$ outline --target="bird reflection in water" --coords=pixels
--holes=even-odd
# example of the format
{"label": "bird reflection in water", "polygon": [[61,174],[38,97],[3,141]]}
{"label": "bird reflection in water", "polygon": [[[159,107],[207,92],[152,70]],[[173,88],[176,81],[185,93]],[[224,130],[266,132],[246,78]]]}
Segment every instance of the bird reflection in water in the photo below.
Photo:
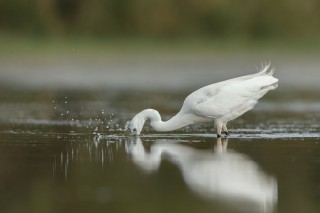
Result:
{"label": "bird reflection in water", "polygon": [[177,165],[183,175],[184,180],[191,190],[203,198],[216,200],[227,204],[245,212],[249,211],[256,212],[273,212],[277,202],[277,182],[275,178],[265,173],[261,169],[255,162],[245,155],[234,151],[227,150],[228,139],[217,139],[213,152],[211,151],[198,150],[194,148],[168,141],[164,143],[157,142],[151,147],[150,152],[146,152],[140,137],[134,137],[128,145],[126,150],[131,156],[135,164],[145,171],[150,172],[157,170],[160,165],[162,157],[166,157],[170,161]]}

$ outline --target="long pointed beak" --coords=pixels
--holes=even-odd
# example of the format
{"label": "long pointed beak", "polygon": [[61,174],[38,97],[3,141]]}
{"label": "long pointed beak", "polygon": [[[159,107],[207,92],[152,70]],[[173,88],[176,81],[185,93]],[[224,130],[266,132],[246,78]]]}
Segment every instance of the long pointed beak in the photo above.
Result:
{"label": "long pointed beak", "polygon": [[131,132],[130,128],[125,127],[125,129],[123,130],[125,130],[124,134],[127,136],[128,136],[132,135]]}
{"label": "long pointed beak", "polygon": [[125,135],[129,136],[130,135],[131,135],[130,125],[130,121],[127,121],[124,128],[125,132]]}

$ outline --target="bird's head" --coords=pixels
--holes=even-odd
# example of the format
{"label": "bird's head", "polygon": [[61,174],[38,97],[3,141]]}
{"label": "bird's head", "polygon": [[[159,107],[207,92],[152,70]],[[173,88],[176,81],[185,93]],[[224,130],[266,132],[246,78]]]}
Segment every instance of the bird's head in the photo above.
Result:
{"label": "bird's head", "polygon": [[142,129],[145,122],[145,118],[144,120],[141,116],[138,116],[139,114],[135,116],[134,116],[132,120],[127,122],[125,128],[126,130],[130,130],[131,134],[134,135],[140,135],[140,133]]}

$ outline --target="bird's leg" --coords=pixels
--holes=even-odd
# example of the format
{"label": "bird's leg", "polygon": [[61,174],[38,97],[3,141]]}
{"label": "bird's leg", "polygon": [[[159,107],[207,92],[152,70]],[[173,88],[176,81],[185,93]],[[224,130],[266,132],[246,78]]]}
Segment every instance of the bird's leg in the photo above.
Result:
{"label": "bird's leg", "polygon": [[217,131],[217,138],[221,138],[222,124],[218,124],[216,125]]}
{"label": "bird's leg", "polygon": [[222,126],[222,129],[227,137],[228,135],[229,137],[230,133],[229,135],[228,130],[226,126],[226,124],[225,122]]}

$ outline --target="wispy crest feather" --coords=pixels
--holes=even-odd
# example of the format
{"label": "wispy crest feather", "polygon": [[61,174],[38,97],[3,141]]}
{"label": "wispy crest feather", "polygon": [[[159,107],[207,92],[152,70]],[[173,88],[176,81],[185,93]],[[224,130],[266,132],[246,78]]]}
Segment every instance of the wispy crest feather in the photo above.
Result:
{"label": "wispy crest feather", "polygon": [[271,65],[271,63],[269,62],[267,63],[263,63],[262,62],[261,67],[258,72],[259,75],[265,75],[272,76],[274,73],[275,69],[270,67]]}

